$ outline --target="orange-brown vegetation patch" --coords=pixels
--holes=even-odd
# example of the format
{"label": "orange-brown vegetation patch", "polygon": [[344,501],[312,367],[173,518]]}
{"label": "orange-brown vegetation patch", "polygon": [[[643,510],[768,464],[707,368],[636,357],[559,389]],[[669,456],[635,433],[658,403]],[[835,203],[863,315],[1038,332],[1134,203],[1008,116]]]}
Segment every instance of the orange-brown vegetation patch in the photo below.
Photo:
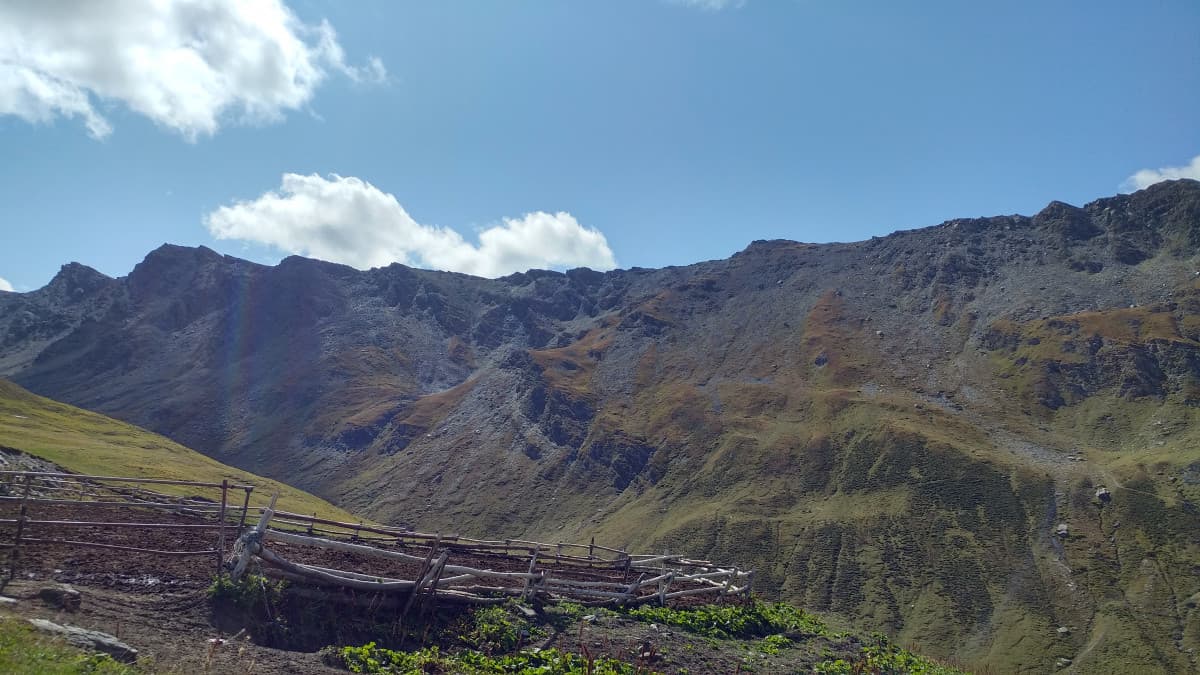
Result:
{"label": "orange-brown vegetation patch", "polygon": [[396,421],[420,428],[429,429],[442,419],[460,403],[470,393],[477,383],[477,379],[469,379],[452,388],[422,397],[416,400],[397,417]]}
{"label": "orange-brown vegetation patch", "polygon": [[529,351],[532,358],[542,371],[543,377],[549,386],[576,397],[584,397],[590,394],[590,382],[596,366],[603,357],[604,352],[610,347],[615,336],[614,320],[605,320],[602,325],[587,332],[583,337],[571,344],[564,347]]}
{"label": "orange-brown vegetation patch", "polygon": [[829,290],[822,294],[805,318],[802,336],[802,354],[813,367],[814,379],[832,385],[848,385],[864,379],[869,362],[864,356],[874,350],[864,342],[861,330],[847,317],[843,298],[835,290]]}

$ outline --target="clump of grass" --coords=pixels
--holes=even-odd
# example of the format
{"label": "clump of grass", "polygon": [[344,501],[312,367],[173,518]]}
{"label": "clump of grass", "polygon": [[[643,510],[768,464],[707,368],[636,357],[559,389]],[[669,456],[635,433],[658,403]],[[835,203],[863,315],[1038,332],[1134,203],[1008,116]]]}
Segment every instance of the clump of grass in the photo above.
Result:
{"label": "clump of grass", "polygon": [[826,675],[849,675],[861,673],[874,673],[884,675],[965,675],[964,671],[937,663],[915,655],[891,643],[885,636],[875,635],[873,644],[862,647],[859,656],[851,660],[843,659],[827,659],[815,665],[814,672]]}
{"label": "clump of grass", "polygon": [[705,637],[724,639],[748,639],[787,634],[828,635],[828,628],[818,617],[786,603],[767,603],[756,600],[744,605],[707,605],[693,608],[679,609],[664,607],[645,606],[624,610],[625,614],[634,618],[678,627]]}

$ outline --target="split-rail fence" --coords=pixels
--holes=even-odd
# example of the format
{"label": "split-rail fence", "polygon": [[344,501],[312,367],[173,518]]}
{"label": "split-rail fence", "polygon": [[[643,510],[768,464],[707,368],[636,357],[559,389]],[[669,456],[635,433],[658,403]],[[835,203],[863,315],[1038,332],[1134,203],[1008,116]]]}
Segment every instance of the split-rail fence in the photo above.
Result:
{"label": "split-rail fence", "polygon": [[[216,574],[229,573],[235,581],[252,570],[269,577],[285,579],[311,593],[332,589],[390,595],[407,609],[417,600],[481,604],[501,603],[512,598],[534,601],[568,600],[599,605],[665,604],[686,598],[721,600],[749,596],[754,572],[674,554],[636,554],[594,543],[542,542],[518,539],[479,539],[368,524],[345,522],[275,509],[277,494],[266,507],[250,506],[254,485],[27,471],[0,471],[0,529],[11,536],[0,547],[9,551],[6,575],[0,578],[0,588],[15,575],[23,552],[46,546],[99,548],[167,556],[209,558]],[[197,546],[186,550],[151,549],[61,534],[65,531],[95,532],[98,528],[188,533]],[[353,562],[354,569],[337,569],[319,563],[332,554]],[[113,513],[112,509],[130,509],[138,517],[103,520],[86,517]],[[43,507],[72,517],[38,518]],[[161,492],[168,486],[187,496]]]}

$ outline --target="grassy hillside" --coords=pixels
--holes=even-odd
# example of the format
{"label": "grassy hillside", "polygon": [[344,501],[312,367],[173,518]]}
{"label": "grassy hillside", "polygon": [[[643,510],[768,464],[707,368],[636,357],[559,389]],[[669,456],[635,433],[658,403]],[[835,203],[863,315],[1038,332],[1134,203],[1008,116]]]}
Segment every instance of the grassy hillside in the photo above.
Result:
{"label": "grassy hillside", "polygon": [[[346,521],[358,521],[355,516],[319,498],[287,485],[230,467],[163,437],[135,426],[35,395],[6,380],[0,380],[0,446],[15,449],[52,462],[70,471],[84,474],[172,479],[219,483],[222,479],[256,485],[251,501],[252,505],[265,505],[272,494],[279,492],[278,508],[284,510]],[[162,491],[180,493],[187,487],[161,486]]]}

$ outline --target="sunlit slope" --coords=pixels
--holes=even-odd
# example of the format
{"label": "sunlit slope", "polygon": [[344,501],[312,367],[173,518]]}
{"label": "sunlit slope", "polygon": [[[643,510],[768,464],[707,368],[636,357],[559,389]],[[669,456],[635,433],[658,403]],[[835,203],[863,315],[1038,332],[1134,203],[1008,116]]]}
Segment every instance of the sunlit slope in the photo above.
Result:
{"label": "sunlit slope", "polygon": [[[256,485],[251,502],[255,505],[265,504],[273,493],[279,492],[279,509],[347,521],[358,519],[353,515],[301,490],[220,463],[161,436],[135,426],[33,394],[6,380],[0,380],[0,446],[19,450],[55,463],[71,471],[83,474],[174,479],[204,482],[220,482],[223,478],[238,483]],[[187,491],[186,487],[161,486],[161,490],[168,492]]]}

